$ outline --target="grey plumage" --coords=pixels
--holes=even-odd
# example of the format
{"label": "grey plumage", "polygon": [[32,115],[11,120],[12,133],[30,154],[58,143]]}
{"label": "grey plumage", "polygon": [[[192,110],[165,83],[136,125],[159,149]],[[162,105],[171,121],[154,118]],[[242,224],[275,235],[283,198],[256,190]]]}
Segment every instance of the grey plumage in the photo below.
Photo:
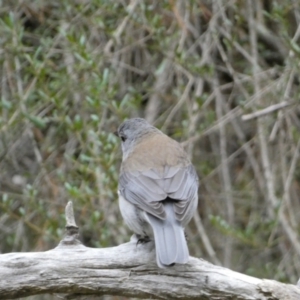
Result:
{"label": "grey plumage", "polygon": [[197,206],[198,198],[197,194],[198,184],[198,178],[194,168],[188,159],[186,154],[179,144],[148,123],[143,119],[130,119],[122,124],[117,131],[122,140],[123,161],[121,167],[119,182],[120,208],[123,217],[128,226],[137,234],[144,236],[154,237],[157,256],[157,262],[160,267],[168,266],[174,263],[184,263],[188,261],[189,254],[184,234],[184,227],[190,220]]}
{"label": "grey plumage", "polygon": [[163,205],[166,213],[166,218],[163,220],[157,218],[151,214],[147,213],[147,219],[151,226],[153,230],[156,248],[157,256],[157,263],[159,267],[163,267],[175,263],[187,263],[189,257],[189,253],[186,242],[183,228],[179,221],[176,219],[173,208],[173,204],[170,202]]}

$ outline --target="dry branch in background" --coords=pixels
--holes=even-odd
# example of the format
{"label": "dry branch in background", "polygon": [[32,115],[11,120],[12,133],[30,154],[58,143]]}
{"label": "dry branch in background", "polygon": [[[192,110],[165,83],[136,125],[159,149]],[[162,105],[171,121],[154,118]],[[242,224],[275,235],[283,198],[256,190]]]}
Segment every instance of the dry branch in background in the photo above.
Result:
{"label": "dry branch in background", "polygon": [[292,105],[292,103],[289,103],[285,101],[280,103],[272,105],[264,109],[254,112],[250,114],[242,115],[242,120],[245,121],[251,120],[251,119],[260,117],[273,112],[281,109],[286,107],[290,105]]}
{"label": "dry branch in background", "polygon": [[298,300],[300,296],[300,287],[289,285],[270,280],[262,280],[235,272],[225,268],[213,265],[203,260],[190,257],[189,264],[160,269],[155,264],[155,252],[152,243],[137,246],[137,241],[134,237],[130,242],[116,247],[99,249],[85,247],[78,241],[78,228],[75,223],[72,203],[68,202],[66,209],[66,235],[56,248],[47,252],[13,253],[0,255],[0,299],[13,299],[33,295],[49,293],[61,294],[69,298],[88,295],[98,296],[103,295],[116,295],[139,298],[166,299],[229,299],[274,300],[281,299]]}

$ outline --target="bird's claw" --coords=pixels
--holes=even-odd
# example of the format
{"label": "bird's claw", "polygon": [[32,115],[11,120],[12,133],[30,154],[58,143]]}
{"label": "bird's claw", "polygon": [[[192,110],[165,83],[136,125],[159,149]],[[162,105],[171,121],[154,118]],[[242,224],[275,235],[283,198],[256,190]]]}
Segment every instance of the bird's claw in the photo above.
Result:
{"label": "bird's claw", "polygon": [[137,246],[140,244],[145,244],[151,241],[152,240],[148,237],[150,236],[145,236],[137,235],[137,240],[138,238],[136,245]]}

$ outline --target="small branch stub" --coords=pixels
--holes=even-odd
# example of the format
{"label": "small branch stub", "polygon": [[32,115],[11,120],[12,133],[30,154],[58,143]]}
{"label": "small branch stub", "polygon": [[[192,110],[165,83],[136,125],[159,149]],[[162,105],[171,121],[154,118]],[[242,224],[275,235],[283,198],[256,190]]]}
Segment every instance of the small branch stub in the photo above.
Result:
{"label": "small branch stub", "polygon": [[78,228],[75,221],[73,207],[72,201],[69,201],[66,206],[65,210],[66,224],[66,228],[71,227],[73,227]]}
{"label": "small branch stub", "polygon": [[79,229],[75,221],[73,206],[72,201],[69,201],[66,206],[65,210],[66,224],[66,232],[65,236],[61,242],[59,243],[58,247],[62,246],[71,245],[77,245],[81,244],[81,243],[79,239]]}

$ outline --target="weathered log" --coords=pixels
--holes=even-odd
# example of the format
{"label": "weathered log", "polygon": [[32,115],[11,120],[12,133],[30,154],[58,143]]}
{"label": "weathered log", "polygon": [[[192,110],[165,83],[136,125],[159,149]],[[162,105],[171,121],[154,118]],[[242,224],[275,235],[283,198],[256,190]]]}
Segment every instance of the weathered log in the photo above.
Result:
{"label": "weathered log", "polygon": [[178,265],[160,270],[156,264],[154,246],[151,242],[146,244],[138,244],[134,236],[129,242],[116,247],[100,249],[90,248],[83,246],[78,239],[78,228],[75,223],[71,203],[66,209],[67,221],[67,233],[65,237],[55,249],[44,252],[20,253],[10,253],[0,255],[0,299],[13,299],[37,294],[58,293],[67,294],[70,298],[82,295],[119,295],[138,298],[167,299],[226,299],[277,300],[281,299],[300,300],[300,289],[297,285],[285,284],[272,280],[260,279],[238,273],[222,267],[214,265],[201,259],[190,257],[189,263],[185,265]]}

